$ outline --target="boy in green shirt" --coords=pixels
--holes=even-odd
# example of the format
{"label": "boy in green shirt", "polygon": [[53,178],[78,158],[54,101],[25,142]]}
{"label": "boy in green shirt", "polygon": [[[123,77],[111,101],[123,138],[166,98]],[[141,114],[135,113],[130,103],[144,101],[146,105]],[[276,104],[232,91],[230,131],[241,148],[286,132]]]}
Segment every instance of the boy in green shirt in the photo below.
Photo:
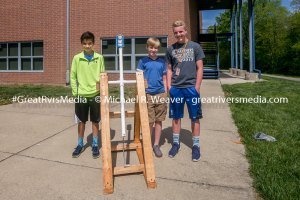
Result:
{"label": "boy in green shirt", "polygon": [[88,114],[90,111],[90,121],[92,121],[92,130],[93,134],[92,151],[93,158],[98,158],[100,154],[99,152],[98,137],[99,126],[100,116],[100,97],[99,99],[100,92],[96,86],[99,81],[99,74],[105,70],[103,56],[93,51],[94,42],[95,42],[93,33],[89,32],[84,32],[81,36],[81,43],[83,48],[82,52],[74,56],[72,63],[71,72],[71,80],[72,94],[78,98],[75,104],[75,119],[78,124],[78,144],[74,151],[72,155],[74,157],[78,157],[84,149],[84,145],[83,140],[85,128],[86,121],[88,120]]}

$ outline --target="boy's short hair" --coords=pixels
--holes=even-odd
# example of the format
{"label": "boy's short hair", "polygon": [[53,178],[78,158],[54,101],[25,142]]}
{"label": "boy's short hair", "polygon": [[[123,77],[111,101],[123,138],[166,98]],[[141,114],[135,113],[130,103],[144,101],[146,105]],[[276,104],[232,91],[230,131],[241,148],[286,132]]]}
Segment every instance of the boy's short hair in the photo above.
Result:
{"label": "boy's short hair", "polygon": [[173,28],[183,26],[184,28],[185,29],[186,29],[186,25],[184,21],[180,20],[175,20],[177,21],[173,22],[172,26]]}
{"label": "boy's short hair", "polygon": [[147,41],[146,45],[147,49],[150,45],[152,47],[159,48],[160,47],[160,43],[159,39],[158,39],[154,37],[150,37]]}
{"label": "boy's short hair", "polygon": [[87,39],[92,41],[94,44],[95,40],[95,37],[93,33],[88,31],[86,32],[84,32],[81,36],[81,42],[82,44],[85,39],[87,40]]}

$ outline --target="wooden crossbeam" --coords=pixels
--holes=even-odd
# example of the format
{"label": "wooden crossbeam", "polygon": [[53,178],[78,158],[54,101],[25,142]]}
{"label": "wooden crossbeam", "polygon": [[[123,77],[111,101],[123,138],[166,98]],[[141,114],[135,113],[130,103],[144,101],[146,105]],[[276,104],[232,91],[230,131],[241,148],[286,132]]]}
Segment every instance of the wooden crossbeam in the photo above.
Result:
{"label": "wooden crossbeam", "polygon": [[136,150],[138,148],[142,148],[142,147],[141,143],[132,143],[128,144],[125,144],[124,147],[125,148],[123,148],[123,144],[119,144],[115,145],[112,146],[111,149],[112,152],[119,151],[128,150]]}
{"label": "wooden crossbeam", "polygon": [[[109,112],[110,118],[120,118],[121,116],[121,112]],[[135,111],[125,111],[125,117],[129,118],[130,117],[134,117]]]}
{"label": "wooden crossbeam", "polygon": [[132,174],[133,173],[140,173],[144,171],[144,164],[139,164],[137,165],[133,165],[124,167],[124,166],[119,167],[115,167],[114,170],[114,175]]}

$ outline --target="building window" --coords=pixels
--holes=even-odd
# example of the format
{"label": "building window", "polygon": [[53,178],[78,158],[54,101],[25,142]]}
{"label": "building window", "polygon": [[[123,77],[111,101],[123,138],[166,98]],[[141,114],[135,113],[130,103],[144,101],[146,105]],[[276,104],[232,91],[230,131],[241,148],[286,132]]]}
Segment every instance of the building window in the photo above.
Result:
{"label": "building window", "polygon": [[[149,37],[125,37],[124,41],[123,56],[123,67],[124,71],[135,71],[138,63],[139,59],[148,55],[146,48],[146,42]],[[119,70],[118,59],[118,50],[115,43],[115,38],[102,38],[102,55],[104,56],[105,62],[105,67],[107,71],[117,71]],[[161,42],[161,46],[158,53],[158,57],[160,57],[164,59],[166,50],[167,50],[167,37],[165,36],[159,36],[161,37],[157,37],[160,41]]]}
{"label": "building window", "polygon": [[42,71],[43,69],[43,42],[18,42],[14,43],[0,43],[0,71]]}

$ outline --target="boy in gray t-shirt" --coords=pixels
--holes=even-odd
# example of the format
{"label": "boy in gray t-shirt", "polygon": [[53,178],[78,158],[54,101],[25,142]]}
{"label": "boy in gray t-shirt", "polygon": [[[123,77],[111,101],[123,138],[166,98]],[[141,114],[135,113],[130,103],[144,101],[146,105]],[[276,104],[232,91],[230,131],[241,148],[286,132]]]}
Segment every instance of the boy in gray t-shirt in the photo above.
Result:
{"label": "boy in gray t-shirt", "polygon": [[174,157],[180,148],[179,136],[181,127],[181,118],[183,118],[184,108],[185,101],[187,104],[189,115],[191,122],[191,126],[193,138],[192,157],[192,161],[198,161],[200,158],[200,144],[199,140],[200,134],[200,123],[199,119],[202,118],[202,114],[200,96],[200,87],[203,75],[203,64],[202,59],[205,57],[202,49],[200,45],[194,42],[188,40],[186,27],[183,21],[180,20],[173,23],[173,32],[177,42],[167,48],[166,59],[168,64],[167,77],[167,87],[171,98],[170,102],[169,117],[173,119],[172,123],[173,135],[173,142],[172,147],[169,152],[169,157]]}

